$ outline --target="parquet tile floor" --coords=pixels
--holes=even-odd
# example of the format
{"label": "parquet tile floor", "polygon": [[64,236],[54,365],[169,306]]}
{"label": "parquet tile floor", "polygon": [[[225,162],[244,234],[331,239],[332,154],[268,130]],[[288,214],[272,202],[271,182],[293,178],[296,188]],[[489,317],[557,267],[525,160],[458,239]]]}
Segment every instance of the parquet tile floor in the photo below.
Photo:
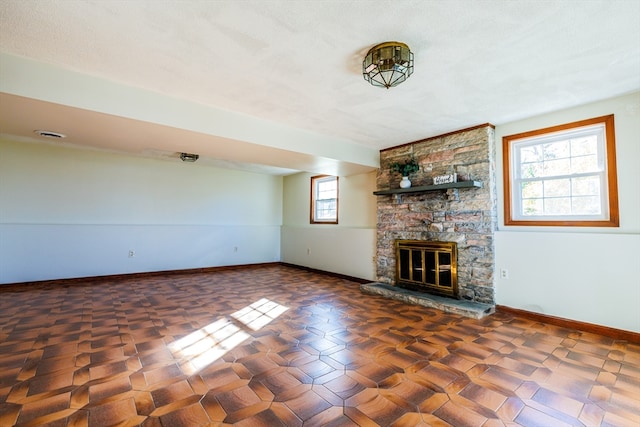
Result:
{"label": "parquet tile floor", "polygon": [[0,286],[0,426],[204,426],[213,425],[264,426],[640,426],[640,345],[536,322],[501,312],[479,321],[361,293],[355,282],[281,265],[211,272],[88,279],[81,281]]}

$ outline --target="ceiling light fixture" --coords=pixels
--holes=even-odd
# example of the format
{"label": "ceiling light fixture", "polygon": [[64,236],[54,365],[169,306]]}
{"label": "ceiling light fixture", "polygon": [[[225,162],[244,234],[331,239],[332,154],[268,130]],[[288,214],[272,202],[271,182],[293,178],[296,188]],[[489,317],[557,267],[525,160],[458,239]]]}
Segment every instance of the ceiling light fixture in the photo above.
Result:
{"label": "ceiling light fixture", "polygon": [[181,153],[180,154],[180,159],[185,162],[194,162],[199,159],[199,155],[197,154],[187,153],[183,152]]}
{"label": "ceiling light fixture", "polygon": [[389,88],[396,86],[404,81],[413,73],[414,63],[414,55],[406,44],[399,42],[387,42],[376,45],[369,50],[363,62],[363,78],[374,86]]}
{"label": "ceiling light fixture", "polygon": [[60,133],[51,131],[43,130],[36,130],[33,132],[42,137],[51,138],[64,138],[67,136],[64,134]]}

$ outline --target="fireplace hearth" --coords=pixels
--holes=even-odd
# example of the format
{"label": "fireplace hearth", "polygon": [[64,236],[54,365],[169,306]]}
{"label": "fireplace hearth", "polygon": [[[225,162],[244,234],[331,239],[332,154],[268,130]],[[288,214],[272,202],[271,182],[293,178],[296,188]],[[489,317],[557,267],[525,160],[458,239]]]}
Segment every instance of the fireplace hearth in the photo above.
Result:
{"label": "fireplace hearth", "polygon": [[495,312],[495,305],[477,302],[461,299],[456,299],[415,291],[384,283],[376,282],[360,284],[361,291],[368,294],[377,295],[406,303],[419,305],[429,308],[434,308],[449,313],[453,313],[472,318],[479,319],[492,314]]}

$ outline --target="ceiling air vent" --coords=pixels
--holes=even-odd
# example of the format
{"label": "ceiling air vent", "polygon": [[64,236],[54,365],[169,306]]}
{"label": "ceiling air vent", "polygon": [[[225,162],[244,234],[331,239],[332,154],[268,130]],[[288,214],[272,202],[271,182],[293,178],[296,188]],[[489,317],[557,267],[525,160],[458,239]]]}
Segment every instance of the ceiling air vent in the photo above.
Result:
{"label": "ceiling air vent", "polygon": [[42,137],[58,139],[64,138],[67,136],[64,134],[60,133],[51,131],[43,130],[36,130],[33,132]]}
{"label": "ceiling air vent", "polygon": [[181,154],[180,152],[180,159],[185,162],[195,162],[197,159],[198,161],[199,156],[198,154],[186,153],[182,152]]}

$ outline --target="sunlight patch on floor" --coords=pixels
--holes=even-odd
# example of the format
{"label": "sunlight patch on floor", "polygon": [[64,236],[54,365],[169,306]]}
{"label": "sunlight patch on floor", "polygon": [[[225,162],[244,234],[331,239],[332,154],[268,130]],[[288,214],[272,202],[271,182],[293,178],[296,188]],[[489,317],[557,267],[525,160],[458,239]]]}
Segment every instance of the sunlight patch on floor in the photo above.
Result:
{"label": "sunlight patch on floor", "polygon": [[285,312],[288,308],[274,302],[265,298],[263,298],[258,301],[230,315],[248,327],[255,331],[260,329]]}
{"label": "sunlight patch on floor", "polygon": [[[175,357],[181,360],[181,366],[185,374],[192,375],[219,359],[225,354],[252,336],[235,324],[233,320],[226,317],[222,317],[204,327],[169,344],[169,348]],[[232,314],[231,317],[253,331],[257,331],[285,312],[288,308],[265,298],[263,298]]]}

